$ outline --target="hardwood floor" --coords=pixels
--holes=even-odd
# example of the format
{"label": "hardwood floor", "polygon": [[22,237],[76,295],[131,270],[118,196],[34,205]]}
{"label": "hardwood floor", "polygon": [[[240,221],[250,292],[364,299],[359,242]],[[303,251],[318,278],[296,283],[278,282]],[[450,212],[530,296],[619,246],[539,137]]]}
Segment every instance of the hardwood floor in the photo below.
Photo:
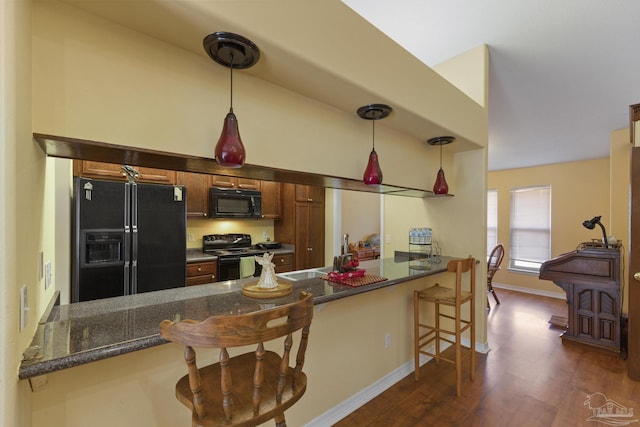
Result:
{"label": "hardwood floor", "polygon": [[[562,330],[547,323],[552,315],[566,315],[566,303],[562,300],[497,289],[501,304],[497,306],[491,298],[492,307],[488,314],[488,338],[490,350],[487,354],[477,354],[476,379],[471,383],[468,376],[468,362],[463,365],[463,390],[461,398],[456,398],[454,366],[446,363],[435,364],[433,360],[421,367],[420,381],[415,381],[412,373],[335,425],[339,427],[366,426],[556,426],[607,426],[600,421],[588,421],[593,412],[585,402],[589,394],[601,393],[612,401],[634,412],[633,423],[640,423],[640,383],[627,378],[625,361],[609,353],[605,353],[571,343],[563,344],[559,336]],[[592,407],[599,406],[605,402],[602,396],[597,395],[592,398]]]}

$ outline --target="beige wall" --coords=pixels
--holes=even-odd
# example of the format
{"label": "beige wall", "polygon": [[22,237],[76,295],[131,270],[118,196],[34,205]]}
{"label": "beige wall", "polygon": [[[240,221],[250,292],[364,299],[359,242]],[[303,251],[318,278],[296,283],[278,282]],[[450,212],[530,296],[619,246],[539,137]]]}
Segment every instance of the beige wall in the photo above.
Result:
{"label": "beige wall", "polygon": [[349,234],[349,242],[355,244],[359,241],[363,241],[369,236],[373,234],[379,234],[381,225],[380,220],[380,216],[381,196],[374,193],[369,193],[349,191],[343,191],[341,199],[342,203],[342,234]]}
{"label": "beige wall", "polygon": [[[119,416],[123,425],[174,425],[186,422],[171,391],[181,365],[179,352],[166,346],[52,374],[44,391],[31,393],[27,381],[17,381],[17,371],[22,352],[28,345],[39,318],[52,296],[53,287],[46,291],[37,269],[40,251],[44,260],[57,264],[55,240],[67,239],[55,224],[56,197],[49,197],[49,176],[64,181],[57,168],[52,175],[49,164],[30,137],[33,131],[209,157],[228,105],[228,72],[210,60],[87,14],[71,6],[55,2],[2,2],[3,84],[2,208],[2,349],[2,426],[111,426]],[[291,411],[291,425],[299,425],[351,395],[411,359],[408,299],[413,287],[426,283],[413,283],[357,297],[318,307],[308,365],[313,384],[303,402]],[[350,114],[239,72],[235,74],[234,106],[251,163],[279,167],[295,169],[360,179],[370,147],[370,125]],[[435,223],[454,254],[484,253],[482,231],[484,181],[484,150],[459,152],[446,150],[444,163],[455,198],[428,200],[388,197],[384,227],[389,230],[393,244],[404,250],[407,227],[416,223]],[[412,187],[426,181],[429,189],[438,166],[438,157],[420,140],[381,124],[375,128],[378,141],[394,141],[376,148],[385,166],[385,182]],[[461,126],[460,133],[475,140],[480,148],[486,145],[486,117],[473,116]],[[28,286],[31,309],[25,331],[18,332],[17,308],[19,285]],[[453,125],[467,119],[448,112],[460,110],[450,98],[434,112],[446,118],[442,121]],[[335,349],[349,347],[359,370],[354,370]],[[385,332],[392,333],[393,348],[382,353]],[[328,366],[350,382],[342,384],[326,374]],[[461,207],[454,217],[463,227],[451,228],[448,211]],[[421,73],[408,73],[401,84],[410,86]],[[406,105],[418,105],[427,101],[413,98]],[[157,408],[163,419],[149,417]]]}
{"label": "beige wall", "polygon": [[510,189],[521,187],[551,185],[551,222],[552,232],[551,253],[552,257],[575,250],[580,243],[602,237],[600,230],[588,230],[581,225],[583,221],[597,215],[602,215],[602,222],[609,234],[611,229],[610,204],[610,172],[609,157],[592,160],[548,165],[544,166],[489,172],[488,188],[498,190],[498,241],[504,243],[506,254],[501,269],[494,278],[494,283],[503,284],[556,294],[560,296],[564,295],[562,289],[549,281],[539,280],[537,274],[530,274],[515,272],[508,269],[510,245],[509,225],[510,217]]}

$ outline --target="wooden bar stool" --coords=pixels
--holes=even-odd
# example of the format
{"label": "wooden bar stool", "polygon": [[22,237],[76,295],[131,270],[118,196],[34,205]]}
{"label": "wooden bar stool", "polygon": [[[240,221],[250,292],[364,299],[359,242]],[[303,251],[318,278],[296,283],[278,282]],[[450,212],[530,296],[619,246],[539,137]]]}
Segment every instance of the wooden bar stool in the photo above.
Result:
{"label": "wooden bar stool", "polygon": [[[306,390],[307,378],[302,370],[307,346],[309,330],[313,314],[313,295],[301,291],[300,300],[294,303],[267,310],[238,315],[213,316],[199,323],[191,320],[184,320],[177,323],[167,320],[160,323],[160,334],[164,339],[185,345],[185,360],[189,372],[176,383],[176,398],[192,411],[192,425],[201,427],[222,426],[256,426],[274,418],[277,427],[286,427],[284,412],[302,397]],[[197,368],[195,348],[220,348],[219,363]],[[285,336],[282,356],[272,351],[265,351],[263,343]],[[294,368],[289,366],[290,351],[293,344],[292,333],[302,329]],[[256,351],[230,358],[227,348],[243,346],[257,343]]]}
{"label": "wooden bar stool", "polygon": [[[414,291],[414,349],[415,379],[419,380],[420,354],[424,354],[433,358],[437,361],[442,360],[454,364],[456,368],[456,395],[461,396],[461,379],[462,375],[461,352],[462,347],[468,348],[470,352],[470,377],[472,381],[475,376],[475,303],[474,299],[475,289],[475,259],[470,257],[466,259],[452,260],[447,264],[447,271],[456,274],[455,288],[442,287],[438,284],[421,291]],[[426,302],[435,304],[434,324],[429,326],[424,318],[421,322],[420,310],[421,306],[420,302]],[[447,342],[455,346],[455,358],[450,358],[442,356],[441,341]],[[461,341],[462,333],[470,328],[470,347],[462,346]],[[462,274],[469,271],[469,291],[462,290]],[[462,318],[461,308],[464,303],[469,303],[469,316],[466,320]],[[453,307],[453,315],[441,312],[441,306],[448,306]],[[452,321],[442,325],[441,317]]]}

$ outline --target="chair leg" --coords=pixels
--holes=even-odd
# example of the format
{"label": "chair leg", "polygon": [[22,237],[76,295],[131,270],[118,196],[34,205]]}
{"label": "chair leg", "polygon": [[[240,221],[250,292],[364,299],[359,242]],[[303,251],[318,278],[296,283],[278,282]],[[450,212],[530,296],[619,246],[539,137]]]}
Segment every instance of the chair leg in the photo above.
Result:
{"label": "chair leg", "polygon": [[420,333],[419,328],[419,298],[418,291],[414,291],[414,376],[415,380],[419,380],[420,357],[419,346],[419,337]]}
{"label": "chair leg", "polygon": [[475,341],[476,324],[475,321],[475,299],[472,297],[470,301],[470,318],[471,322],[470,331],[470,370],[470,378],[472,382],[475,378],[475,366],[476,362]]}
{"label": "chair leg", "polygon": [[286,421],[284,415],[284,413],[280,414],[277,414],[274,418],[274,422],[275,420],[276,427],[286,427]]}
{"label": "chair leg", "polygon": [[460,305],[456,305],[455,310],[455,354],[456,376],[456,394],[459,398],[461,395],[461,378],[462,374],[461,357],[461,321],[460,316],[461,314]]}
{"label": "chair leg", "polygon": [[436,364],[438,364],[440,360],[440,304],[436,302],[434,305],[435,309],[435,334]]}
{"label": "chair leg", "polygon": [[[488,283],[487,290],[489,292],[492,294],[497,304],[500,304],[500,302],[494,289],[491,283]],[[488,308],[490,308],[489,306]]]}

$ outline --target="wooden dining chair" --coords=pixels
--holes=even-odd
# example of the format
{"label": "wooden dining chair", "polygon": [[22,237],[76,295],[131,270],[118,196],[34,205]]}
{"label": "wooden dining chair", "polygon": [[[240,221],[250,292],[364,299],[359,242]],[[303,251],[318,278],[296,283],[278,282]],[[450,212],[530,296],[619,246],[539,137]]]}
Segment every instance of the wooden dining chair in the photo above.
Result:
{"label": "wooden dining chair", "polygon": [[[160,323],[160,334],[164,339],[185,345],[185,357],[188,373],[177,382],[175,389],[177,399],[192,411],[192,425],[201,427],[222,426],[256,426],[274,418],[277,427],[286,427],[284,412],[301,398],[306,390],[307,378],[303,370],[310,326],[313,315],[313,295],[302,291],[298,302],[270,309],[245,314],[214,316],[200,322],[185,320],[178,322],[166,320]],[[199,368],[196,364],[196,348],[220,348],[219,362]],[[229,358],[228,348],[257,344],[256,351]],[[265,351],[264,343],[284,337],[284,347],[281,355],[273,351]],[[301,330],[299,343],[295,357],[295,367],[291,367],[289,362],[294,332]]]}
{"label": "wooden dining chair", "polygon": [[489,299],[488,295],[490,292],[493,296],[497,304],[501,304],[494,289],[492,285],[492,281],[494,276],[496,272],[500,270],[500,265],[504,257],[504,248],[503,244],[499,243],[492,250],[488,260],[487,279],[487,308],[490,309]]}
{"label": "wooden dining chair", "polygon": [[[441,286],[437,283],[433,286],[420,291],[414,291],[414,378],[419,381],[420,355],[423,354],[432,357],[437,362],[441,360],[456,365],[456,395],[461,396],[462,360],[462,348],[467,347],[470,352],[470,379],[474,381],[475,373],[475,303],[474,299],[475,291],[475,268],[476,262],[473,256],[465,259],[452,260],[447,263],[447,272],[455,274],[455,286],[450,288]],[[432,323],[427,323],[426,314],[421,314],[422,302],[433,303],[435,307]],[[455,357],[444,356],[441,346],[442,341],[455,346]],[[469,346],[463,346],[461,342],[463,332],[470,329]],[[462,283],[463,274],[468,272],[469,279],[469,290],[464,290]],[[468,317],[462,315],[462,305],[469,303]],[[453,307],[445,311],[442,311],[443,306]]]}

